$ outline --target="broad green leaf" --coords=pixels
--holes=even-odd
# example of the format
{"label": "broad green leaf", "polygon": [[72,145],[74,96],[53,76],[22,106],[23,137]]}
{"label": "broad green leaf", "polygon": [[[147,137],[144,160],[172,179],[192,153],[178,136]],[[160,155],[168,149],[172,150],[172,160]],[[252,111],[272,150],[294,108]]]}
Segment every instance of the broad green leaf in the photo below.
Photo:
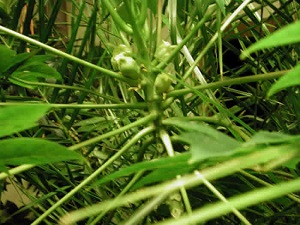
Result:
{"label": "broad green leaf", "polygon": [[44,78],[44,79],[48,78],[52,78],[57,80],[61,80],[62,79],[61,76],[56,70],[44,63],[42,63],[38,61],[31,61],[27,62],[23,65],[19,67],[16,71],[17,72],[33,72],[37,74],[41,74],[36,78]]}
{"label": "broad green leaf", "polygon": [[75,152],[69,150],[65,147],[57,143],[42,139],[32,138],[16,138],[12,139],[8,139],[0,141],[0,165],[11,165],[34,164],[43,164],[76,159],[83,159],[81,155]]}
{"label": "broad green leaf", "polygon": [[[33,56],[29,53],[25,52],[25,53],[18,54],[12,58],[11,59],[10,63],[7,64],[7,66],[6,70],[8,70],[15,66],[16,67],[17,67],[23,63],[31,57]],[[16,69],[18,68],[13,68]]]}
{"label": "broad green leaf", "polygon": [[157,182],[161,182],[172,179],[176,178],[177,175],[182,175],[190,172],[194,170],[195,170],[196,166],[195,164],[188,164],[188,161],[179,161],[178,163],[174,164],[171,166],[166,167],[158,168],[138,181],[131,189],[131,191],[145,186],[146,185],[152,184]]}
{"label": "broad green leaf", "polygon": [[268,98],[269,97],[278,92],[286,88],[298,85],[300,85],[300,64],[283,76],[279,78],[279,80],[274,84],[271,87],[267,94]]}
{"label": "broad green leaf", "polygon": [[45,63],[48,61],[50,61],[54,59],[55,58],[51,55],[35,55],[33,56],[25,62],[29,64],[30,63],[36,62]]}
{"label": "broad green leaf", "polygon": [[15,66],[33,56],[29,53],[26,53],[16,54],[16,52],[3,45],[0,45],[0,59],[1,57],[0,66],[0,74],[4,72],[6,72],[14,66]]}
{"label": "broad green leaf", "polygon": [[38,85],[34,85],[27,82],[33,82],[37,83],[41,81],[45,82],[44,81],[45,75],[41,73],[28,71],[23,71],[25,72],[15,72],[10,76],[9,81],[14,84],[25,88],[32,89],[36,89]]}
{"label": "broad green leaf", "polygon": [[264,145],[277,144],[284,144],[298,142],[300,141],[300,136],[298,135],[289,135],[278,132],[258,131],[250,140],[243,144],[243,146],[250,146],[264,144]]}
{"label": "broad green leaf", "polygon": [[24,105],[22,106],[6,106],[0,107],[0,137],[6,136],[32,127],[37,126],[36,121],[44,115],[51,107],[47,105]]}
{"label": "broad green leaf", "polygon": [[182,154],[172,157],[156,159],[150,161],[146,161],[138,163],[126,168],[123,168],[116,172],[102,178],[94,183],[95,185],[99,185],[115,179],[133,174],[140,171],[147,171],[161,168],[169,170],[174,170],[172,169],[176,167],[176,165],[181,165],[182,168],[192,165],[188,165],[188,161],[191,156],[189,153],[184,153],[186,154]]}
{"label": "broad green leaf", "polygon": [[241,57],[243,59],[244,59],[254,52],[262,49],[276,47],[300,42],[300,21],[296,22],[288,25],[282,28],[268,36],[258,41],[242,52]]}
{"label": "broad green leaf", "polygon": [[10,63],[12,59],[16,54],[16,52],[3,45],[0,45],[0,74],[6,71],[7,69],[7,65],[10,64]]}
{"label": "broad green leaf", "polygon": [[190,150],[192,154],[191,162],[202,161],[210,158],[223,156],[227,156],[231,155],[235,153],[237,148],[241,145],[241,143],[230,137],[211,127],[207,125],[202,123],[186,122],[178,120],[172,120],[167,121],[184,130],[179,136],[179,139],[189,144],[190,144]]}

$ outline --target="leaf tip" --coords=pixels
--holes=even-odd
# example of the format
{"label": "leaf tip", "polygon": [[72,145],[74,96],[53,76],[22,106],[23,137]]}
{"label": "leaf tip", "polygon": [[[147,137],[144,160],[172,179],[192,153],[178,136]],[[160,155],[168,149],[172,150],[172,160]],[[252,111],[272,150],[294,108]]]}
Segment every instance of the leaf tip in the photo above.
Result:
{"label": "leaf tip", "polygon": [[246,58],[250,57],[250,52],[247,50],[245,50],[241,52],[240,57],[241,60],[245,60]]}

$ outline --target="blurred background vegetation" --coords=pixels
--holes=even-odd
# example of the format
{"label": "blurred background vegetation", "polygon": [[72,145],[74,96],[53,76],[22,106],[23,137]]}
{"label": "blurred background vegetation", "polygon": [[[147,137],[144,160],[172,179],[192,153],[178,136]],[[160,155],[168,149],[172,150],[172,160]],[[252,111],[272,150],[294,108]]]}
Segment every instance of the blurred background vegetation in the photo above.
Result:
{"label": "blurred background vegetation", "polygon": [[[241,52],[256,42],[299,19],[299,0],[255,0],[251,1],[207,0],[174,1],[154,0],[74,1],[52,0],[0,0],[0,25],[16,34],[0,29],[1,59],[12,57],[12,66],[5,71],[5,59],[0,64],[1,105],[51,104],[52,109],[41,118],[36,126],[9,136],[13,138],[25,137],[46,139],[60,144],[81,153],[87,162],[69,161],[40,165],[8,178],[1,183],[1,224],[57,224],[66,213],[90,206],[111,199],[109,211],[105,209],[100,213],[86,213],[80,224],[176,224],[176,219],[195,215],[204,205],[234,196],[284,182],[296,180],[299,176],[298,153],[291,156],[284,152],[285,148],[300,150],[295,146],[299,143],[300,104],[299,87],[293,86],[277,93],[268,99],[265,95],[278,77],[295,67],[299,62],[299,43],[259,51],[244,60],[239,59]],[[207,219],[190,220],[190,224],[299,224],[299,196],[286,193],[261,204],[249,201],[249,205],[218,214]],[[200,182],[193,176],[187,190],[178,188],[162,197],[158,192],[163,184],[175,185],[177,179],[210,168],[215,169],[217,176]],[[136,62],[141,77],[134,79],[125,75],[121,67],[114,67],[112,59],[123,45],[129,49],[125,55]],[[161,73],[166,74],[167,89],[158,93],[157,78]],[[140,195],[136,201],[130,194],[148,187],[153,196]],[[213,149],[204,160],[196,151],[204,146]],[[228,174],[221,166],[231,162],[233,166]],[[164,166],[146,164],[162,158]],[[230,146],[241,146],[241,152],[231,152]],[[208,124],[212,131],[190,121]],[[260,152],[271,152],[258,158],[253,157]],[[23,76],[26,70],[32,71],[31,76]],[[39,63],[29,67],[30,59]],[[187,156],[197,162],[191,164]],[[119,171],[125,173],[109,177]],[[134,172],[129,172],[129,167],[136,168]],[[122,199],[127,193],[129,201]],[[120,198],[120,205],[113,201]],[[174,219],[164,223],[167,218]],[[249,162],[245,155],[249,153]],[[257,199],[263,199],[262,193]]]}

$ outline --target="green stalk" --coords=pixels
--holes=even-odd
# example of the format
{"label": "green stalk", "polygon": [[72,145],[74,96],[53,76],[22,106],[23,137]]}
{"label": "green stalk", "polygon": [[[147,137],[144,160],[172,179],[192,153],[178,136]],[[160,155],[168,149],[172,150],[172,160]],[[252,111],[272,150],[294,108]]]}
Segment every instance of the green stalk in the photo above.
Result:
{"label": "green stalk", "polygon": [[[203,184],[203,177],[209,181],[214,180],[230,175],[239,171],[245,168],[249,168],[261,163],[263,163],[279,156],[279,154],[274,147],[267,147],[263,151],[259,151],[249,154],[218,164],[215,166],[204,169],[201,171],[202,177],[200,177],[195,174],[191,174],[183,176],[180,178],[150,187],[146,187],[137,191],[128,194],[119,198],[117,203],[114,199],[101,202],[101,203],[92,205],[72,212],[65,216],[60,219],[61,224],[66,225],[70,225],[87,217],[91,216],[96,215],[104,210],[111,210],[124,205],[152,197],[152,196],[159,195],[162,193],[168,193],[170,194],[181,189],[182,187],[189,188],[197,186]],[[297,181],[297,190],[300,190],[300,178]],[[238,209],[240,208],[230,201],[233,206]],[[187,218],[192,218],[196,215],[193,212],[193,216],[187,216]],[[285,194],[288,194],[289,192],[276,196],[278,197]],[[213,209],[210,214],[214,213]],[[256,199],[252,197],[252,201]],[[188,224],[186,223],[178,223],[181,224]],[[225,204],[226,208],[228,206]],[[182,218],[186,218],[185,216]]]}
{"label": "green stalk", "polygon": [[141,33],[141,27],[139,27],[136,21],[136,17],[137,18],[133,13],[132,9],[128,0],[125,0],[124,2],[128,13],[130,22],[133,30],[134,31],[132,34],[136,45],[142,58],[141,59],[146,66],[146,69],[150,61],[149,54],[142,34]]}
{"label": "green stalk", "polygon": [[162,0],[158,0],[157,5],[157,19],[156,36],[156,47],[160,45],[161,41],[161,38],[162,34],[161,36],[162,16]]}
{"label": "green stalk", "polygon": [[193,216],[183,216],[177,220],[169,219],[164,221],[160,223],[155,223],[158,225],[178,225],[187,224],[192,222],[197,223],[204,223],[211,219],[213,219],[232,212],[231,206],[238,209],[242,209],[267,201],[286,195],[292,192],[296,192],[300,190],[300,178],[292,181],[286,182],[281,183],[272,187],[267,187],[254,190],[228,199],[230,205],[223,202],[219,202],[214,204],[210,204],[206,206],[199,209],[193,211]]}
{"label": "green stalk", "polygon": [[249,76],[234,78],[210,83],[203,85],[194,86],[192,89],[186,88],[187,89],[176,90],[172,91],[167,94],[167,97],[176,97],[190,93],[193,93],[195,89],[196,90],[200,91],[201,90],[212,89],[216,89],[221,87],[239,84],[254,82],[267,80],[279,78],[280,77],[286,73],[290,71],[289,70],[285,70],[283,71],[279,71],[273,72],[266,74],[261,74]]}
{"label": "green stalk", "polygon": [[98,142],[102,140],[116,135],[132,128],[147,124],[148,123],[152,121],[152,120],[156,118],[156,115],[151,114],[147,116],[130,124],[124,126],[118,129],[110,131],[110,132],[104,134],[90,139],[79,143],[68,148],[71,150],[77,150],[88,145],[90,145]]}
{"label": "green stalk", "polygon": [[182,41],[183,42],[178,43],[178,44],[175,49],[174,49],[170,55],[170,56],[165,59],[162,60],[156,67],[157,70],[159,71],[163,70],[166,66],[178,53],[186,43],[192,39],[194,35],[198,32],[200,27],[203,26],[206,21],[211,15],[212,13],[211,11],[211,14],[206,14],[193,28]]}
{"label": "green stalk", "polygon": [[51,104],[37,103],[29,103],[9,102],[0,102],[0,106],[7,106],[26,105],[48,105],[52,107],[52,108],[56,108],[75,109],[146,109],[147,107],[146,103],[137,103],[109,104],[55,104],[49,103]]}
{"label": "green stalk", "polygon": [[[245,176],[251,179],[256,182],[265,186],[272,187],[273,185],[253,175],[243,170],[241,170],[240,173]],[[291,194],[287,194],[287,197],[296,202],[299,204],[300,204],[300,198],[295,195]]]}
{"label": "green stalk", "polygon": [[102,2],[105,6],[111,15],[114,21],[118,26],[120,29],[129,34],[132,34],[133,32],[132,28],[125,23],[123,19],[122,19],[114,8],[109,0],[102,0]]}
{"label": "green stalk", "polygon": [[237,209],[233,206],[232,205],[214,186],[207,180],[203,177],[199,171],[195,171],[195,175],[196,174],[200,177],[202,177],[204,185],[216,196],[223,202],[227,204],[231,209],[231,210],[243,223],[243,224],[247,225],[251,225],[251,224]]}
{"label": "green stalk", "polygon": [[[79,27],[80,27],[81,20],[84,12],[86,1],[83,1],[80,6],[78,14],[77,14],[75,23],[73,22],[73,18],[72,20],[71,27],[72,27],[71,31],[71,35],[69,39],[68,38],[68,43],[66,49],[66,53],[71,54],[75,45],[75,43]],[[67,70],[68,60],[69,62],[68,58],[64,58],[61,65],[58,70],[60,73],[61,74],[65,74]],[[59,93],[59,89],[54,89],[50,102],[55,102],[57,98]],[[74,15],[73,13],[72,15]],[[42,25],[41,27],[43,27]]]}
{"label": "green stalk", "polygon": [[[77,53],[77,57],[79,58],[83,58],[83,53],[91,33],[92,33],[93,28],[95,28],[94,24],[95,24],[96,17],[97,13],[97,9],[98,8],[94,7],[92,14],[89,19],[83,38],[81,41],[80,46]],[[75,64],[69,77],[68,78],[68,84],[69,86],[73,86],[75,80],[77,75],[78,75],[79,64]],[[71,91],[69,90],[67,90],[64,94],[63,104],[64,103],[68,103],[69,99],[71,95]],[[72,115],[68,124],[67,125],[68,130],[72,125],[75,119],[73,115]],[[65,110],[62,110],[61,113],[61,117],[63,117],[65,113]]]}
{"label": "green stalk", "polygon": [[[175,155],[175,154],[172,143],[171,139],[169,135],[166,131],[165,129],[162,129],[159,134],[162,141],[166,149],[169,156],[170,157],[174,157]],[[180,190],[181,196],[183,200],[183,202],[188,213],[189,214],[193,213],[192,212],[192,208],[190,202],[188,198],[187,192],[185,188],[186,187],[181,187]],[[177,177],[178,179],[182,176],[178,175]]]}
{"label": "green stalk", "polygon": [[142,130],[137,134],[127,143],[114,155],[107,160],[103,165],[96,170],[88,177],[72,190],[57,202],[53,205],[31,224],[32,225],[36,225],[40,223],[49,215],[60,206],[69,199],[81,189],[86,185],[91,182],[102,172],[110,165],[116,160],[126,151],[131,147],[143,137],[154,131],[154,128],[155,127],[152,126],[145,128]]}
{"label": "green stalk", "polygon": [[25,164],[18,166],[9,170],[8,173],[4,172],[0,173],[0,180],[2,180],[10,176],[18,174],[28,170],[35,167],[35,165],[29,164]]}
{"label": "green stalk", "polygon": [[[122,196],[129,191],[130,188],[143,176],[145,171],[138,171],[135,175],[126,186],[117,197],[114,198],[115,201],[118,201],[118,198]],[[91,223],[88,224],[90,225],[96,225],[101,219],[109,210],[105,210],[94,219]]]}
{"label": "green stalk", "polygon": [[148,2],[146,1],[141,1],[141,6],[140,13],[137,18],[137,23],[139,26],[143,26],[144,25],[147,18],[148,13],[147,6]]}
{"label": "green stalk", "polygon": [[219,59],[218,61],[220,73],[220,80],[223,80],[223,57],[222,36],[221,25],[221,21],[222,13],[220,8],[217,12],[217,19],[218,35],[218,40],[217,44],[218,48],[218,59]]}
{"label": "green stalk", "polygon": [[252,0],[246,0],[242,2],[242,3],[228,18],[221,27],[219,33],[218,30],[215,34],[205,46],[204,48],[199,55],[195,60],[195,61],[186,72],[183,76],[184,81],[192,72],[197,65],[198,67],[198,65],[200,61],[207,52],[213,45],[216,40],[217,40],[218,36],[218,34],[224,31],[233,20],[251,1]]}
{"label": "green stalk", "polygon": [[145,203],[145,205],[136,211],[134,215],[128,219],[123,223],[120,225],[133,225],[140,224],[141,220],[150,213],[161,203],[168,197],[168,193],[161,193],[161,194],[156,196],[152,199]]}
{"label": "green stalk", "polygon": [[37,46],[47,51],[57,55],[61,57],[63,57],[80,64],[87,67],[94,69],[100,72],[122,81],[129,82],[130,82],[130,80],[125,78],[125,77],[117,73],[112,71],[93,64],[81,59],[61,51],[45,44],[33,39],[14,31],[4,27],[0,25],[0,31],[4,32],[12,36],[29,43]]}

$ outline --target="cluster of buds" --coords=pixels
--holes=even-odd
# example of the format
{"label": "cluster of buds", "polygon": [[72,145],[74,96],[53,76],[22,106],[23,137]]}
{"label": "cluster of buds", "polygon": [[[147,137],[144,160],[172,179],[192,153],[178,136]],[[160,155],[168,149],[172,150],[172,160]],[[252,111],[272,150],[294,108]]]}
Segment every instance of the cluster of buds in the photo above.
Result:
{"label": "cluster of buds", "polygon": [[[166,73],[162,72],[163,73],[159,73],[156,78],[154,84],[156,94],[160,95],[163,94],[164,94],[170,91],[171,87],[172,80],[170,78]],[[158,60],[164,59],[169,57],[172,52],[176,46],[175,45],[171,45],[169,42],[163,41],[162,42],[159,46],[158,46],[154,55],[155,59]]]}
{"label": "cluster of buds", "polygon": [[140,77],[140,67],[132,56],[132,52],[131,48],[130,48],[125,45],[119,45],[113,52],[113,57],[111,58],[111,62],[114,70],[119,71],[120,71],[123,76],[130,79],[135,80],[139,79]]}

